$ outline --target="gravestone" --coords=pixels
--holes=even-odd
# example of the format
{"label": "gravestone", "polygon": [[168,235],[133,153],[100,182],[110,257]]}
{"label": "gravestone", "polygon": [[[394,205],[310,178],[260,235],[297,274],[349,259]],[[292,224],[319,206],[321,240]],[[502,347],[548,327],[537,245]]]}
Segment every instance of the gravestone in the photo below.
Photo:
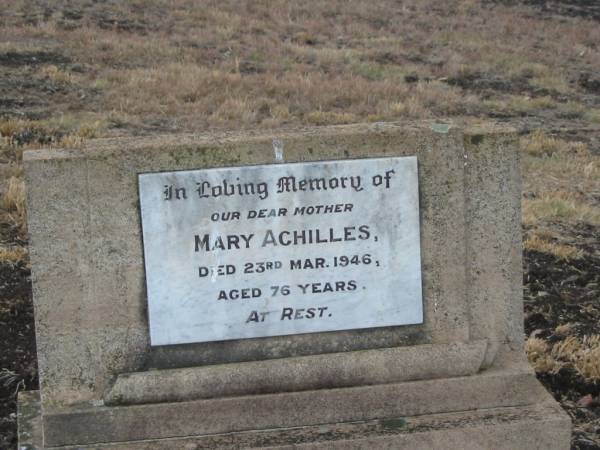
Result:
{"label": "gravestone", "polygon": [[166,449],[271,448],[275,449],[518,448],[567,449],[570,441],[570,420],[535,378],[524,357],[521,290],[520,188],[517,137],[511,130],[493,124],[453,126],[425,123],[357,125],[274,132],[97,140],[80,149],[27,151],[24,156],[28,186],[29,230],[41,391],[19,395],[20,446],[27,448]]}

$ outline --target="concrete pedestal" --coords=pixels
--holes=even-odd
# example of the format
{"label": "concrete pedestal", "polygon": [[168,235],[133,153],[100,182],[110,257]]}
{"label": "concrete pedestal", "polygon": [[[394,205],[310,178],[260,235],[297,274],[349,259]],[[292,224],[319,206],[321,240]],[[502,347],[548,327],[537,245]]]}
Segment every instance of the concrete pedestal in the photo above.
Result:
{"label": "concrete pedestal", "polygon": [[[20,403],[21,448],[173,449],[274,448],[350,449],[407,448],[490,449],[568,449],[570,420],[544,390],[525,361],[523,326],[519,149],[516,132],[495,124],[444,125],[421,122],[398,124],[366,124],[308,129],[159,137],[92,141],[81,149],[37,150],[23,154],[28,184],[28,221],[41,395],[21,394]],[[161,346],[151,345],[140,216],[139,174],[275,164],[374,158],[417,157],[424,323],[419,324]],[[368,300],[376,302],[380,293],[373,289]]]}
{"label": "concrete pedestal", "polygon": [[[356,387],[208,399],[182,402],[121,406],[100,406],[72,410],[67,413],[51,413],[42,417],[38,392],[23,392],[19,397],[19,448],[32,450],[53,449],[223,449],[367,449],[563,449],[569,448],[571,428],[569,418],[529,371],[524,368],[510,371],[490,369],[483,373],[471,376]],[[46,433],[42,439],[42,422]]]}

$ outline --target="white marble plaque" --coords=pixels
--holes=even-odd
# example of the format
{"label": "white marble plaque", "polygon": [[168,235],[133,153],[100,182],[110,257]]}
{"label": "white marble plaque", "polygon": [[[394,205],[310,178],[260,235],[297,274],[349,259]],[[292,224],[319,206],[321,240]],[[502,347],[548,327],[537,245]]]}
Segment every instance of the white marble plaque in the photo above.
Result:
{"label": "white marble plaque", "polygon": [[421,279],[417,160],[414,156],[270,165],[140,174],[139,183],[151,342],[154,346],[377,327],[417,324],[423,321]]}

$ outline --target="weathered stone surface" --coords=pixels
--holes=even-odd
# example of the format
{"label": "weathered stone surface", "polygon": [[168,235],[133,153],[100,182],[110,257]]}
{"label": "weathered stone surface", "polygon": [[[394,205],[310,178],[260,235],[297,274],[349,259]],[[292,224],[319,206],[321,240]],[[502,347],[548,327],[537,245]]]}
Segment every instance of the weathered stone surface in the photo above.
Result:
{"label": "weathered stone surface", "polygon": [[139,174],[139,189],[151,346],[169,345],[419,324],[423,322],[417,158],[413,156],[262,165]]}
{"label": "weathered stone surface", "polygon": [[37,450],[43,448],[43,432],[42,427],[41,404],[39,391],[23,391],[18,393],[17,409],[18,421],[18,450]]}
{"label": "weathered stone surface", "polygon": [[93,407],[73,409],[68,412],[43,414],[45,446],[87,444],[99,442],[165,438],[271,428],[278,428],[406,416],[534,404],[545,392],[531,372],[491,370],[472,376],[369,386],[219,398],[184,402],[108,407]]}
{"label": "weathered stone surface", "polygon": [[520,300],[522,293],[521,229],[521,217],[520,208],[515,206],[515,200],[521,197],[519,153],[514,150],[514,142],[509,136],[496,136],[492,139],[482,130],[472,129],[465,136],[465,173],[467,254],[467,296],[470,307],[471,338],[476,339],[484,337],[488,338],[490,347],[486,357],[485,365],[490,367],[502,344],[515,351],[522,352],[523,338],[523,308]]}
{"label": "weathered stone surface", "polygon": [[105,397],[105,404],[142,404],[163,402],[186,401],[205,398],[297,391],[402,382],[421,378],[430,379],[474,375],[482,366],[488,341],[475,341],[467,343],[411,346],[289,358],[178,369],[156,370],[119,375],[115,383]]}
{"label": "weathered stone surface", "polygon": [[[113,450],[162,450],[187,449],[191,450],[246,449],[267,448],[281,450],[304,449],[318,450],[333,449],[375,449],[457,449],[478,450],[483,449],[516,450],[563,450],[569,448],[570,436],[570,419],[546,393],[542,393],[537,404],[514,407],[504,407],[452,413],[393,417],[384,419],[346,423],[331,423],[312,426],[241,432],[201,436],[192,436],[161,439],[72,446],[54,447],[66,450],[82,449]],[[23,428],[19,448],[25,447],[30,450],[42,450],[41,443],[26,437],[36,432],[28,428],[28,421]],[[21,392],[19,400],[21,404],[26,403],[29,409],[31,396],[24,396]]]}
{"label": "weathered stone surface", "polygon": [[[201,137],[191,136],[95,141],[82,150],[44,150],[25,152],[30,218],[31,252],[43,409],[56,409],[100,400],[116,374],[140,371],[150,367],[172,367],[254,360],[414,344],[465,342],[471,338],[486,339],[491,343],[487,360],[492,362],[497,345],[508,340],[507,330],[518,330],[522,320],[519,296],[507,297],[520,282],[514,269],[519,261],[516,251],[498,276],[497,264],[486,268],[486,276],[497,278],[494,295],[503,301],[486,310],[491,294],[473,290],[467,298],[467,250],[472,255],[490,245],[485,239],[470,240],[465,219],[476,214],[477,173],[499,163],[499,156],[481,160],[481,167],[468,167],[469,158],[498,146],[516,162],[516,137],[508,130],[491,127],[476,132],[487,136],[480,143],[464,145],[471,132],[452,127],[447,134],[434,131],[428,125],[359,125],[259,134],[235,134]],[[151,349],[149,343],[137,191],[137,174],[142,172],[274,163],[273,139],[283,142],[283,157],[286,162],[385,156],[417,156],[419,164],[424,313],[424,324],[357,331],[347,331],[198,344]],[[498,175],[508,189],[488,189],[495,196],[491,201],[502,205],[511,218],[519,212],[519,200],[513,191],[518,182],[518,171],[513,168]],[[515,230],[496,233],[494,244],[503,249],[515,245]],[[478,230],[497,219],[484,210]]]}

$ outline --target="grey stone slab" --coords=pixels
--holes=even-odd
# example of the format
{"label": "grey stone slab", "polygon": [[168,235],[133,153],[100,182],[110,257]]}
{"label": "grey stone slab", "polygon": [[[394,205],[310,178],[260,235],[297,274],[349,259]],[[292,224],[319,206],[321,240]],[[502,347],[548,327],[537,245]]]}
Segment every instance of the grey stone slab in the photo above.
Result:
{"label": "grey stone slab", "polygon": [[191,435],[222,433],[258,429],[278,428],[418,415],[535,404],[544,394],[544,390],[531,372],[510,372],[491,370],[471,376],[380,385],[219,398],[184,402],[108,407],[91,407],[71,410],[63,413],[43,413],[45,446],[83,445],[104,442],[167,438]]}
{"label": "grey stone slab", "polygon": [[[203,436],[184,436],[177,438],[109,443],[81,446],[65,446],[52,448],[67,450],[81,449],[92,450],[171,450],[175,449],[198,450],[251,449],[267,448],[272,450],[305,449],[317,450],[332,449],[409,449],[424,448],[453,450],[458,448],[472,450],[488,449],[511,450],[563,450],[569,448],[571,428],[568,416],[553,402],[548,394],[543,395],[539,404],[516,407],[509,407],[410,417],[405,416],[364,422],[336,423],[312,426],[241,432]],[[32,421],[23,422],[18,447],[30,450],[43,450],[39,428],[31,428]],[[37,436],[38,440],[32,440],[31,436]]]}
{"label": "grey stone slab", "polygon": [[[81,447],[86,449],[127,450],[157,450],[184,449],[188,450],[229,449],[252,449],[267,448],[273,450],[303,449],[308,450],[358,450],[371,449],[375,450],[422,449],[453,450],[457,449],[476,450],[486,449],[503,450],[563,450],[570,447],[570,422],[567,414],[554,404],[544,403],[539,405],[507,408],[495,408],[486,410],[413,417],[402,417],[366,422],[342,423],[287,429],[233,433],[222,435],[132,442]],[[61,447],[66,450],[75,447]]]}
{"label": "grey stone slab", "polygon": [[423,322],[417,163],[416,157],[400,157],[269,165],[187,171],[146,173],[138,175],[147,285],[149,322],[152,345],[165,345],[416,324]]}

